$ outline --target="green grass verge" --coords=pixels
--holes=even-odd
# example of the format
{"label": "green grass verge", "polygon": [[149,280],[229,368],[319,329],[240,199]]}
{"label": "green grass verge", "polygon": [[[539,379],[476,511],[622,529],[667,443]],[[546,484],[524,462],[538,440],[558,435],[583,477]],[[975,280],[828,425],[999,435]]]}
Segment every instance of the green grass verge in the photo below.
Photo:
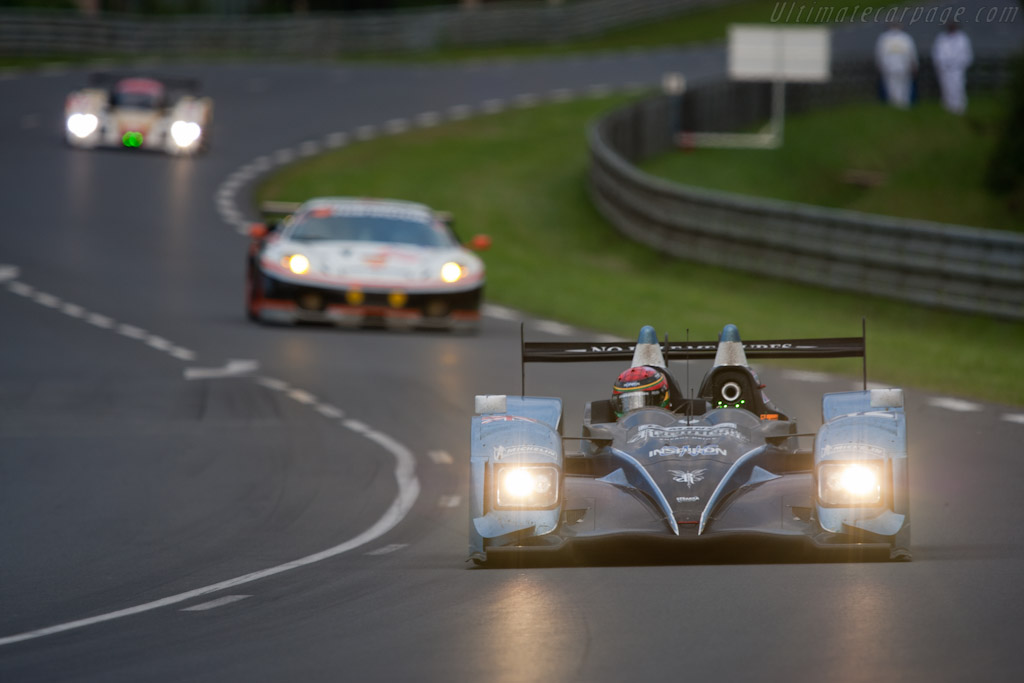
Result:
{"label": "green grass verge", "polygon": [[[985,170],[998,139],[1004,108],[1001,96],[972,97],[967,116],[951,116],[936,102],[924,102],[906,111],[871,102],[812,112],[787,119],[784,146],[776,150],[701,149],[659,156],[642,164],[644,171],[678,182],[716,189],[874,213],[1024,232],[1024,216],[1012,210],[1009,202],[991,195],[983,185]],[[852,172],[863,178],[870,173],[879,186],[867,186],[850,181]]]}
{"label": "green grass verge", "polygon": [[[529,58],[632,49],[644,49],[685,45],[726,39],[727,26],[732,23],[770,23],[778,0],[747,0],[725,6],[700,8],[653,22],[646,22],[608,31],[602,35],[555,44],[513,44],[473,47],[440,46],[434,49],[401,53],[391,52],[347,54],[340,59],[356,61],[365,60],[411,62],[507,58]],[[0,68],[16,67],[29,68],[43,66],[50,62],[82,63],[94,60],[95,56],[54,55],[47,57],[0,57]],[[827,5],[836,15],[844,8],[864,10],[893,4],[891,0],[835,0]],[[245,59],[244,55],[205,56],[204,61],[216,61],[220,59]],[[108,57],[116,61],[136,61],[140,56],[114,56]],[[801,16],[801,24],[815,23]],[[786,17],[781,17],[775,22],[784,25]],[[199,55],[189,55],[189,60],[197,59]],[[790,23],[797,23],[795,14]]]}
{"label": "green grass verge", "polygon": [[[492,236],[495,246],[483,255],[488,267],[488,300],[570,323],[631,338],[644,323],[673,338],[714,339],[724,323],[736,323],[748,338],[858,335],[862,315],[868,319],[869,376],[871,380],[1023,405],[1024,324],[938,311],[878,298],[841,293],[674,260],[622,237],[593,210],[586,189],[585,123],[626,100],[616,97],[512,111],[356,144],[285,168],[258,186],[257,198],[296,201],[319,195],[383,196],[416,200],[453,212],[463,238],[481,231]],[[859,366],[853,360],[806,362],[803,367],[858,375]]]}

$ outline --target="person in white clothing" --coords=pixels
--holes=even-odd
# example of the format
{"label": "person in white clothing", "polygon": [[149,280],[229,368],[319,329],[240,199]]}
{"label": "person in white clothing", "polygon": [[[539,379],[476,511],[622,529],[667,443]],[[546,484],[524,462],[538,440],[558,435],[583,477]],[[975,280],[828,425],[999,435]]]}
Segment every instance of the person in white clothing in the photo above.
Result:
{"label": "person in white clothing", "polygon": [[915,41],[900,28],[899,24],[894,23],[877,38],[875,49],[875,60],[882,77],[887,101],[892,105],[899,108],[906,108],[910,107],[912,81],[918,69],[918,55]]}
{"label": "person in white clothing", "polygon": [[966,71],[974,59],[970,38],[953,21],[946,24],[946,30],[938,35],[932,46],[932,58],[940,86],[943,105],[949,112],[960,115],[964,113],[967,106],[966,83]]}

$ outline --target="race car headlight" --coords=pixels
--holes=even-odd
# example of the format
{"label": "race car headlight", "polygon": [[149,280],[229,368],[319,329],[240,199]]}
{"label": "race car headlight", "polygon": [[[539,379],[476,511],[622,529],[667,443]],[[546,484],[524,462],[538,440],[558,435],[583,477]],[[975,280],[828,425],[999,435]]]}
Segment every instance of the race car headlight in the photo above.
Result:
{"label": "race car headlight", "polygon": [[194,144],[200,137],[202,130],[198,123],[179,120],[173,123],[170,128],[170,134],[175,143],[178,147],[185,148]]}
{"label": "race car headlight", "polygon": [[97,129],[99,120],[96,115],[89,113],[76,113],[69,116],[66,123],[68,131],[79,138],[84,138],[89,136]]}
{"label": "race car headlight", "polygon": [[440,274],[443,281],[447,283],[453,283],[459,280],[463,275],[464,271],[461,265],[455,262],[447,262],[442,266]]}
{"label": "race car headlight", "polygon": [[496,507],[507,508],[528,508],[549,509],[557,505],[559,494],[559,471],[557,467],[549,465],[505,465],[496,467],[495,476],[497,486],[496,497]]}
{"label": "race car headlight", "polygon": [[299,275],[306,274],[310,269],[310,263],[308,258],[302,254],[294,254],[284,257],[283,261],[285,266],[292,272]]}
{"label": "race car headlight", "polygon": [[880,504],[882,497],[882,475],[880,462],[855,462],[853,463],[824,463],[819,466],[818,475],[818,496],[823,505],[860,507]]}

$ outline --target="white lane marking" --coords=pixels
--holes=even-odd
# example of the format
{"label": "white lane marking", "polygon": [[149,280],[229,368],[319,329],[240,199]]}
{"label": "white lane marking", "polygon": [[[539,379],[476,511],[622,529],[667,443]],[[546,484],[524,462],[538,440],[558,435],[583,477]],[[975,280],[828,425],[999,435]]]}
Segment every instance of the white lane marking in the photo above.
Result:
{"label": "white lane marking", "polygon": [[315,396],[308,392],[300,389],[293,389],[285,394],[290,398],[304,405],[311,405],[315,404],[319,401]]}
{"label": "white lane marking", "polygon": [[407,448],[387,435],[371,430],[362,425],[366,429],[362,434],[388,451],[395,459],[394,475],[398,485],[398,494],[381,518],[369,528],[348,541],[311,555],[286,563],[150,602],[87,618],[0,638],[0,646],[16,643],[67,631],[132,615],[187,601],[197,597],[253,582],[331,558],[367,544],[389,532],[408,515],[420,492],[419,482],[415,475],[415,458]]}
{"label": "white lane marking", "polygon": [[435,126],[441,121],[441,117],[439,113],[435,111],[429,111],[418,114],[414,118],[415,124],[420,127],[427,128]]}
{"label": "white lane marking", "polygon": [[254,169],[261,172],[266,171],[270,169],[272,165],[272,159],[268,156],[260,156],[255,159],[251,164]]}
{"label": "white lane marking", "polygon": [[428,450],[428,455],[434,463],[439,464],[448,465],[453,464],[454,460],[452,456],[447,451],[441,450]]}
{"label": "white lane marking", "polygon": [[409,544],[391,544],[365,553],[365,554],[371,556],[378,556],[392,553],[406,547]]}
{"label": "white lane marking", "polygon": [[573,93],[572,89],[562,88],[551,90],[548,96],[552,102],[563,103],[573,100]]}
{"label": "white lane marking", "polygon": [[344,412],[335,406],[327,404],[319,404],[315,407],[318,412],[326,417],[333,419],[339,419],[344,416]]}
{"label": "white lane marking", "polygon": [[484,114],[495,114],[504,111],[506,107],[504,100],[500,99],[488,99],[481,104],[480,109]]}
{"label": "white lane marking", "polygon": [[482,312],[485,316],[504,320],[517,321],[523,316],[518,312],[512,309],[497,305],[484,303],[482,307]]}
{"label": "white lane marking", "polygon": [[789,380],[816,383],[822,383],[830,380],[831,376],[826,373],[813,371],[791,370],[786,370],[782,372],[783,378]]}
{"label": "white lane marking", "polygon": [[181,611],[204,611],[240,601],[252,596],[250,595],[228,595],[220,598],[181,609]]}
{"label": "white lane marking", "polygon": [[61,301],[59,298],[51,294],[37,291],[31,296],[35,301],[41,305],[51,308],[56,308],[60,305]]}
{"label": "white lane marking", "polygon": [[388,121],[383,124],[383,129],[387,134],[394,135],[403,133],[409,130],[411,126],[408,120],[403,118],[396,119],[393,119]]}
{"label": "white lane marking", "polygon": [[119,324],[116,331],[123,336],[133,339],[140,340],[144,339],[148,334],[140,328],[126,324]]}
{"label": "white lane marking", "polygon": [[157,335],[150,334],[145,341],[146,344],[155,349],[162,351],[169,351],[175,346],[171,341]]}
{"label": "white lane marking", "polygon": [[66,302],[60,306],[61,312],[73,318],[82,318],[86,312],[84,308],[75,304]]}
{"label": "white lane marking", "polygon": [[6,264],[0,264],[0,283],[6,282],[14,280],[19,276],[20,272],[19,268],[17,266]]}
{"label": "white lane marking", "polygon": [[294,152],[290,149],[281,149],[274,152],[272,156],[273,162],[277,165],[282,165],[291,161],[294,157]]}
{"label": "white lane marking", "polygon": [[8,288],[12,293],[25,297],[30,297],[35,290],[32,286],[16,281],[9,283]]}
{"label": "white lane marking", "polygon": [[1001,419],[1008,422],[1020,424],[1024,424],[1024,414],[1004,414]]}
{"label": "white lane marking", "polygon": [[108,329],[112,328],[114,324],[114,320],[106,316],[96,313],[89,313],[85,318],[86,322],[102,329]]}
{"label": "white lane marking", "polygon": [[530,108],[538,105],[541,99],[539,95],[532,93],[524,93],[515,96],[513,99],[514,106],[521,108]]}
{"label": "white lane marking", "polygon": [[366,424],[360,421],[352,419],[345,419],[342,423],[346,428],[361,434],[368,432],[369,428]]}
{"label": "white lane marking", "polygon": [[439,507],[446,508],[454,508],[459,506],[461,502],[461,497],[458,495],[446,495],[440,497],[438,503]]}
{"label": "white lane marking", "polygon": [[316,141],[305,141],[299,147],[299,152],[300,156],[305,157],[312,156],[320,152],[321,148],[320,143]]}
{"label": "white lane marking", "polygon": [[628,342],[619,337],[613,335],[605,334],[600,334],[596,336],[596,341],[604,343],[616,343],[629,344],[633,342]]}
{"label": "white lane marking", "polygon": [[980,404],[959,399],[944,397],[929,398],[927,403],[932,406],[957,412],[977,412],[983,410]]}
{"label": "white lane marking", "polygon": [[559,322],[544,320],[535,322],[536,329],[551,334],[562,336],[567,336],[574,333],[574,328]]}
{"label": "white lane marking", "polygon": [[196,358],[196,352],[177,346],[170,349],[169,354],[175,358],[184,361],[194,361]]}
{"label": "white lane marking", "polygon": [[448,118],[454,121],[464,120],[470,117],[472,110],[470,106],[466,105],[455,105],[448,108],[447,113]]}
{"label": "white lane marking", "polygon": [[611,94],[612,90],[611,86],[607,84],[597,84],[589,86],[586,90],[587,95],[594,98],[598,98],[605,97]]}
{"label": "white lane marking", "polygon": [[348,134],[344,132],[336,132],[327,135],[325,138],[325,142],[328,147],[333,149],[346,145],[348,141]]}
{"label": "white lane marking", "polygon": [[285,391],[290,386],[285,382],[278,379],[267,377],[261,377],[257,379],[257,383],[267,388],[277,391]]}
{"label": "white lane marking", "polygon": [[[227,363],[223,366],[218,368],[200,367],[192,367],[184,369],[184,378],[188,380],[211,379],[241,376],[247,374],[254,372],[259,369],[259,362],[251,359],[229,359]],[[266,386],[262,381],[260,383]]]}
{"label": "white lane marking", "polygon": [[364,125],[359,127],[355,131],[354,136],[357,140],[364,141],[372,140],[377,134],[377,127],[374,125]]}

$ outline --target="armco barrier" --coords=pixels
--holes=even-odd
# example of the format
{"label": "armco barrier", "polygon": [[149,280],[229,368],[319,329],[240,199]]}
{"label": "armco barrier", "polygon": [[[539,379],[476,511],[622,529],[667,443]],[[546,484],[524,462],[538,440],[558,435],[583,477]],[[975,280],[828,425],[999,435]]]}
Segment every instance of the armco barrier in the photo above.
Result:
{"label": "armco barrier", "polygon": [[[644,173],[631,164],[674,147],[672,128],[680,103],[664,96],[657,96],[620,108],[591,125],[588,131],[590,191],[595,206],[624,235],[679,258],[843,290],[873,294],[956,310],[1024,320],[1024,235],[971,227],[904,219],[747,196],[680,185]],[[699,88],[688,96],[700,99]]]}
{"label": "armco barrier", "polygon": [[0,55],[142,55],[156,57],[256,56],[270,58],[328,58],[357,53],[384,53],[426,50],[447,46],[491,45],[512,43],[545,44],[594,35],[633,23],[651,21],[706,5],[728,5],[740,0],[592,0],[581,3],[552,3],[537,0],[486,4],[470,8],[449,5],[398,10],[269,15],[258,14],[149,16],[109,13],[89,16],[73,11],[0,9]]}

